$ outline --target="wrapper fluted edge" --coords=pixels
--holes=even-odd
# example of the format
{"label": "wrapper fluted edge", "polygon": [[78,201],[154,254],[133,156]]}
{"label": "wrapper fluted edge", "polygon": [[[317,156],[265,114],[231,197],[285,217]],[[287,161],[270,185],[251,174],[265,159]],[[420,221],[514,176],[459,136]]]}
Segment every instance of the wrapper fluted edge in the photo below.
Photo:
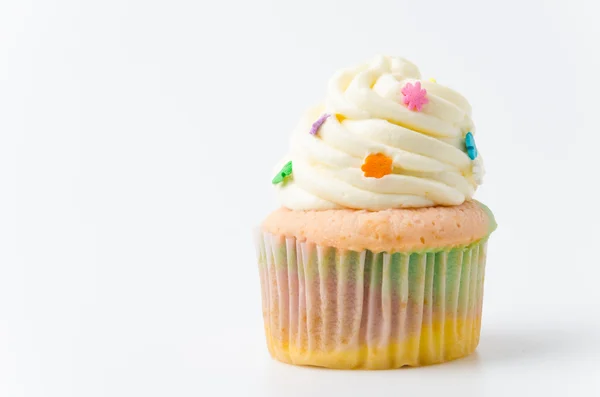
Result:
{"label": "wrapper fluted edge", "polygon": [[440,363],[466,356],[475,350],[479,342],[487,243],[487,237],[468,245],[432,251],[376,253],[369,250],[355,251],[321,246],[308,242],[257,230],[255,236],[261,285],[264,326],[269,353],[277,360],[292,364],[344,369],[386,369]]}

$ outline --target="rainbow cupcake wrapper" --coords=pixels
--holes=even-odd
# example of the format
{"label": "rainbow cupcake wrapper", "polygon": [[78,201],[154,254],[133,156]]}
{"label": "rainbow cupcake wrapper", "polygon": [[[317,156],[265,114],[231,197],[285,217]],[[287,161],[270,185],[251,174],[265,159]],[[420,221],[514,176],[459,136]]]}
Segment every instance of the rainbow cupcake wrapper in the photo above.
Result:
{"label": "rainbow cupcake wrapper", "polygon": [[386,369],[439,363],[468,355],[474,351],[479,341],[487,238],[470,245],[429,252],[392,253],[376,253],[366,250],[359,252],[319,246],[306,242],[298,242],[296,238],[257,233],[257,249],[262,292],[263,317],[268,348],[272,357],[287,363],[337,368]]}

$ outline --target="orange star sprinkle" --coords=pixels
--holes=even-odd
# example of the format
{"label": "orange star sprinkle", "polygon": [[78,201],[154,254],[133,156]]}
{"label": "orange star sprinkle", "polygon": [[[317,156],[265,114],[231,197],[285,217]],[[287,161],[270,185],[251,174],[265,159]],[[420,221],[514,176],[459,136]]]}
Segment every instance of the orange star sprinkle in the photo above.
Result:
{"label": "orange star sprinkle", "polygon": [[377,153],[375,154],[370,154],[366,157],[361,169],[364,173],[364,176],[367,177],[382,178],[384,176],[392,173],[392,159],[388,157],[381,153]]}

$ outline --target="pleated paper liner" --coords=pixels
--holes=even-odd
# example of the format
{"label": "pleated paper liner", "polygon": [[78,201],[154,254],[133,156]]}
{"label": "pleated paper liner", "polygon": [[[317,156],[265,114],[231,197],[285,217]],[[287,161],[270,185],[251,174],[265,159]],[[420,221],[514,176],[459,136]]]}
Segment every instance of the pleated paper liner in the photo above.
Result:
{"label": "pleated paper liner", "polygon": [[479,341],[487,238],[470,245],[431,252],[393,253],[374,253],[368,250],[358,252],[321,246],[267,233],[258,233],[257,246],[262,293],[263,315],[268,348],[274,358],[291,364],[320,366],[329,368],[384,369],[434,364],[466,356],[474,351]]}

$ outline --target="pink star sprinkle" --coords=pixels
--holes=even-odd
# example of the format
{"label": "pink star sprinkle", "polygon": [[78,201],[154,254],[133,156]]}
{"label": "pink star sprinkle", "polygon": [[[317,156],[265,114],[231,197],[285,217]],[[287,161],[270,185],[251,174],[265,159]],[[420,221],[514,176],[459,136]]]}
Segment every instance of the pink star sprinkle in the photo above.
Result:
{"label": "pink star sprinkle", "polygon": [[407,106],[409,110],[421,111],[423,106],[429,102],[428,98],[426,97],[427,93],[426,89],[421,89],[421,84],[418,80],[414,85],[410,83],[408,83],[402,88],[401,92],[403,95],[403,103]]}
{"label": "pink star sprinkle", "polygon": [[311,128],[309,132],[313,136],[317,134],[319,129],[321,126],[326,120],[328,118],[332,115],[326,113],[321,116],[313,123]]}

